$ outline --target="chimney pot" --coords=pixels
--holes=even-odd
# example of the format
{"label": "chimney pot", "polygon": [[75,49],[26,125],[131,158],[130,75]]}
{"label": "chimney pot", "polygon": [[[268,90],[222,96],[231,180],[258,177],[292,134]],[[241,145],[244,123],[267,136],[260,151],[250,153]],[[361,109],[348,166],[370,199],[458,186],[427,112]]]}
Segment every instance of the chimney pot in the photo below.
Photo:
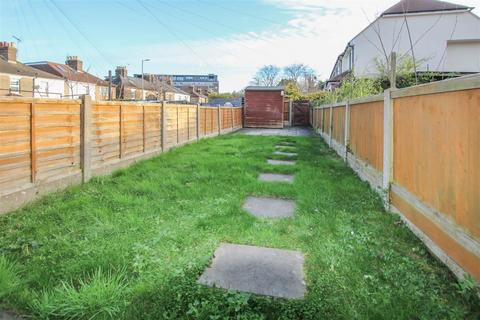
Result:
{"label": "chimney pot", "polygon": [[67,65],[73,69],[77,71],[83,71],[83,64],[82,60],[80,60],[78,56],[67,56],[67,59],[65,63]]}
{"label": "chimney pot", "polygon": [[126,77],[128,76],[128,72],[126,66],[117,66],[115,71],[115,75],[117,76]]}
{"label": "chimney pot", "polygon": [[12,63],[16,63],[17,59],[17,50],[16,46],[14,42],[10,42],[4,41],[0,43],[0,56],[7,60],[8,62]]}

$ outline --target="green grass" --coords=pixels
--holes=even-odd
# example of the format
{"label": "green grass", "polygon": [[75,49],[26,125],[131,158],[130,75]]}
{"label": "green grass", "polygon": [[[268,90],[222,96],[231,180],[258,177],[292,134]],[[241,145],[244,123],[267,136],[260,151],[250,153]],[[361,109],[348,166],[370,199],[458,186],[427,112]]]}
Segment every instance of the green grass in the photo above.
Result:
{"label": "green grass", "polygon": [[[0,218],[0,298],[2,308],[42,319],[473,319],[480,315],[478,298],[471,283],[459,283],[443,265],[432,257],[418,239],[399,221],[399,217],[384,212],[379,197],[317,138],[290,138],[229,135],[185,146],[107,177],[95,178],[90,183],[48,196],[16,212]],[[306,255],[307,294],[305,299],[291,301],[207,288],[197,284],[196,280],[208,264],[220,242],[299,250]],[[298,212],[294,219],[276,220],[259,220],[243,212],[241,207],[246,196],[251,194],[296,199]],[[267,166],[266,161],[281,141],[293,141],[299,154],[296,167]],[[257,175],[262,172],[296,173],[294,185],[257,182]]]}

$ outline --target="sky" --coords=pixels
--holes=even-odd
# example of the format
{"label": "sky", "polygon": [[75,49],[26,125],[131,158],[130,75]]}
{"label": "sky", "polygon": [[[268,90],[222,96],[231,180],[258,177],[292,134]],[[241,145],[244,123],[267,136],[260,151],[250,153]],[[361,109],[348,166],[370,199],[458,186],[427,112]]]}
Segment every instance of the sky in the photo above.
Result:
{"label": "sky", "polygon": [[[64,62],[67,55],[77,55],[84,61],[84,69],[102,78],[117,66],[127,66],[129,74],[141,73],[141,59],[151,59],[144,64],[144,73],[175,74],[218,74],[221,92],[240,90],[248,85],[256,71],[263,65],[272,64],[282,67],[294,63],[304,63],[310,65],[321,79],[328,78],[337,56],[343,51],[347,43],[382,12],[397,2],[396,0],[185,0],[0,0],[0,41],[16,41],[13,36],[20,38],[18,60],[22,62],[49,61]],[[461,4],[480,7],[478,0],[459,0],[454,2]],[[479,15],[479,7],[474,12]]]}

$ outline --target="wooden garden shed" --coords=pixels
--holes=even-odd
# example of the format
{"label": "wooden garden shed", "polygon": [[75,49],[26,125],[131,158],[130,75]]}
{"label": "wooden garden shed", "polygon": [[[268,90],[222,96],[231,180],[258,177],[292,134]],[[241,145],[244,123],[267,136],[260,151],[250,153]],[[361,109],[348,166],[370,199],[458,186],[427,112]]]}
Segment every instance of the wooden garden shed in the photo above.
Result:
{"label": "wooden garden shed", "polygon": [[272,87],[250,86],[245,89],[245,106],[244,110],[245,114],[245,122],[243,126],[253,128],[283,128],[284,124],[283,122],[284,104],[284,87]]}

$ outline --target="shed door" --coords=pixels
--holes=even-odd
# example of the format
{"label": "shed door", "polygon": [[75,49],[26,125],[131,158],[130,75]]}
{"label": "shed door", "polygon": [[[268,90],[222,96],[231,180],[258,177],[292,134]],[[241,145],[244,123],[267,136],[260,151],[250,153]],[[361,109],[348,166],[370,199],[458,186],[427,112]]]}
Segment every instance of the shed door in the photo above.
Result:
{"label": "shed door", "polygon": [[283,97],[280,91],[246,91],[245,96],[245,123],[246,127],[263,128],[283,128]]}

